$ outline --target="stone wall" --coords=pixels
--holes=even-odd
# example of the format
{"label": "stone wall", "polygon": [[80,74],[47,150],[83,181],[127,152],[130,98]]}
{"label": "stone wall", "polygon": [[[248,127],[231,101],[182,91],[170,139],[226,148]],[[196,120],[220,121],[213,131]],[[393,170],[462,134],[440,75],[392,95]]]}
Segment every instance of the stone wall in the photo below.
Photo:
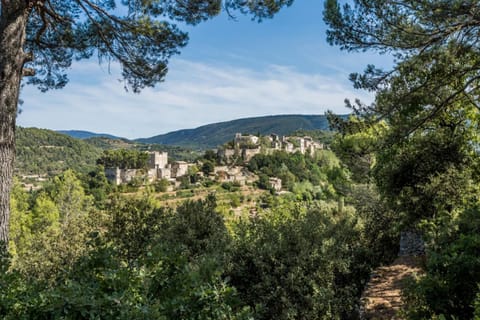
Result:
{"label": "stone wall", "polygon": [[261,153],[261,148],[256,148],[254,149],[242,149],[242,157],[244,161],[250,161],[253,157],[254,156]]}
{"label": "stone wall", "polygon": [[133,180],[137,175],[137,170],[135,169],[120,169],[121,183],[127,183]]}
{"label": "stone wall", "polygon": [[400,243],[399,256],[415,255],[421,255],[425,254],[425,244],[423,239],[421,235],[418,231],[412,230],[408,230],[406,231],[402,231],[400,235]]}
{"label": "stone wall", "polygon": [[151,169],[165,168],[167,166],[168,162],[168,153],[166,152],[161,152],[156,151],[152,152],[149,152],[148,167]]}
{"label": "stone wall", "polygon": [[106,178],[114,184],[117,185],[121,184],[120,169],[117,167],[113,168],[105,168],[105,174]]}

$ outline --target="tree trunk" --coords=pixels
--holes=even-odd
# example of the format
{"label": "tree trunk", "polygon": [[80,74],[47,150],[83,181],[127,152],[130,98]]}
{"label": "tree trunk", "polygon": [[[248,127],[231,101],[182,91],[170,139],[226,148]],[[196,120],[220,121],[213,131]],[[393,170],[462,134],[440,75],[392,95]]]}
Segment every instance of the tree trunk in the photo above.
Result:
{"label": "tree trunk", "polygon": [[26,5],[27,1],[1,0],[0,27],[0,242],[8,246],[8,237],[10,210],[10,193],[12,185],[13,172],[15,153],[15,133],[17,109],[23,67],[28,55],[24,53],[23,48],[25,43],[26,31],[26,25],[29,11]]}

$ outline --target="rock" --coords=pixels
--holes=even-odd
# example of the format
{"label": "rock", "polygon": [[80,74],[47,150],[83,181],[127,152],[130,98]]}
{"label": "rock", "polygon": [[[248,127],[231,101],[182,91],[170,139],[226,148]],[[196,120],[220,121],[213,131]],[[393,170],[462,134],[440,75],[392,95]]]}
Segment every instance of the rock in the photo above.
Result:
{"label": "rock", "polygon": [[399,256],[420,256],[425,254],[425,244],[423,239],[421,235],[418,231],[412,230],[402,231],[400,237],[400,241]]}

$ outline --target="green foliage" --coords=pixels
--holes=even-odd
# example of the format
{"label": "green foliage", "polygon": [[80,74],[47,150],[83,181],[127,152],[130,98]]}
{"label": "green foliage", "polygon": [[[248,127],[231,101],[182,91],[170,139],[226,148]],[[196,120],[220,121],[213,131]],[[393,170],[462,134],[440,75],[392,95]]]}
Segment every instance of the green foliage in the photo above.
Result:
{"label": "green foliage", "polygon": [[405,224],[417,223],[420,219],[432,217],[444,211],[449,212],[463,207],[476,191],[471,182],[475,179],[475,158],[468,135],[451,128],[438,127],[436,131],[427,132],[420,134],[412,135],[410,139],[400,144],[396,144],[379,152],[377,164],[374,169],[374,176],[380,191],[384,197],[389,200],[391,207],[402,216]]}
{"label": "green foliage", "polygon": [[479,9],[476,1],[355,1],[341,6],[337,0],[327,0],[325,4],[325,20],[330,28],[327,33],[328,41],[346,50],[369,50],[394,53],[395,63],[390,71],[383,71],[370,64],[362,75],[354,74],[350,77],[355,87],[376,92],[375,104],[367,106],[359,102],[348,104],[367,123],[374,123],[381,119],[388,123],[389,129],[378,151],[374,175],[379,190],[390,209],[398,215],[403,225],[421,225],[427,239],[427,253],[426,274],[406,291],[409,319],[471,319],[475,314],[475,295],[478,290],[479,275],[478,198],[478,146],[480,69],[479,42],[473,35],[480,25],[472,13]]}
{"label": "green foliage", "polygon": [[165,214],[163,209],[159,209],[159,205],[150,194],[146,194],[139,198],[134,197],[130,198],[116,194],[112,196],[108,211],[111,218],[106,236],[106,238],[114,243],[117,251],[120,256],[131,265],[136,262],[138,258],[143,256],[151,249],[152,241],[161,228],[162,219]]}
{"label": "green foliage", "polygon": [[234,193],[229,195],[229,201],[232,208],[236,208],[240,206],[242,201],[240,196],[236,193]]}
{"label": "green foliage", "polygon": [[147,153],[135,150],[121,149],[116,150],[105,150],[102,156],[97,160],[97,164],[109,168],[113,168],[118,167],[122,169],[144,169],[147,167],[148,155]]}
{"label": "green foliage", "polygon": [[184,176],[183,176],[179,179],[180,183],[180,188],[183,189],[190,189],[192,187],[191,178],[190,176],[186,175]]}
{"label": "green foliage", "polygon": [[474,319],[479,319],[480,317],[480,292],[478,292],[476,296],[476,298],[474,304],[474,310],[475,308],[474,315]]}
{"label": "green foliage", "polygon": [[263,212],[260,217],[240,222],[235,229],[234,251],[232,257],[231,269],[228,273],[232,284],[238,291],[242,300],[254,309],[256,319],[344,319],[352,317],[355,313],[355,309],[362,279],[368,275],[368,268],[362,271],[355,269],[354,260],[358,268],[362,264],[354,258],[361,250],[358,243],[359,231],[356,221],[346,213],[342,214],[327,207],[310,209],[291,203],[278,206]]}
{"label": "green foliage", "polygon": [[[67,169],[71,169],[81,173],[86,174],[97,170],[95,165],[98,159],[105,156],[104,150],[117,150],[110,152],[119,154],[121,149],[130,150],[132,154],[143,151],[167,151],[170,158],[175,160],[192,161],[197,158],[198,153],[181,147],[172,146],[152,145],[141,144],[125,140],[112,139],[100,137],[83,140],[76,139],[51,130],[32,128],[27,128],[17,127],[16,134],[16,147],[17,153],[15,167],[16,173],[20,175],[44,175],[53,176],[59,174]],[[135,165],[137,161],[132,161]],[[143,167],[141,163],[139,166]]]}
{"label": "green foliage", "polygon": [[9,251],[14,255],[20,254],[19,252],[30,245],[33,237],[31,232],[32,222],[32,216],[29,212],[29,196],[22,188],[17,180],[14,180],[14,183],[11,195],[11,214],[9,223],[10,233]]}
{"label": "green foliage", "polygon": [[213,195],[209,195],[205,200],[191,201],[187,201],[182,204],[176,209],[174,214],[170,214],[165,222],[163,231],[159,236],[162,242],[166,242],[172,247],[178,246],[185,256],[191,259],[198,259],[204,257],[214,257],[217,264],[223,260],[230,242],[230,238],[222,217],[216,210],[216,200]]}
{"label": "green foliage", "polygon": [[394,129],[396,138],[405,137],[417,130],[421,131],[431,123],[447,114],[457,111],[471,113],[474,123],[478,117],[479,59],[478,53],[479,41],[470,35],[480,26],[474,18],[471,23],[460,23],[473,18],[471,13],[477,9],[477,4],[473,1],[417,1],[414,6],[408,1],[397,1],[389,3],[382,1],[358,1],[341,6],[337,0],[327,0],[325,4],[324,18],[328,25],[327,38],[331,44],[339,45],[343,50],[369,50],[381,52],[392,52],[395,57],[395,63],[391,71],[379,70],[372,65],[368,65],[363,75],[355,74],[350,76],[355,87],[377,92],[375,104],[366,106],[359,103],[354,109],[360,113],[386,119]]}
{"label": "green foliage", "polygon": [[26,128],[18,127],[16,131],[16,157],[15,168],[16,172],[22,175],[41,174],[53,175],[58,174],[69,168],[81,172],[86,172],[94,168],[96,159],[101,155],[101,150],[86,143],[56,132],[49,130],[33,128]]}
{"label": "green foliage", "polygon": [[[296,130],[288,135],[302,137],[307,136],[311,137],[313,140],[318,141],[326,145],[330,145],[332,143],[334,136],[334,132],[326,130],[327,128],[319,130],[306,130],[302,129],[300,130]],[[346,115],[342,115],[339,117],[346,117]]]}
{"label": "green foliage", "polygon": [[156,192],[165,192],[167,191],[169,186],[170,186],[170,182],[166,179],[162,178],[164,179],[160,179],[154,182],[154,188]]}
{"label": "green foliage", "polygon": [[175,145],[197,149],[208,149],[215,148],[228,142],[234,137],[236,133],[269,135],[273,133],[280,135],[289,135],[293,132],[300,129],[313,130],[328,130],[328,123],[326,117],[322,115],[308,116],[310,115],[278,115],[272,116],[240,119],[226,122],[211,124],[190,130],[181,130],[145,139],[139,139],[140,142],[149,143],[157,143],[169,145]]}
{"label": "green foliage", "polygon": [[[81,183],[72,171],[55,178],[48,189],[33,195],[33,201],[19,188],[16,193],[16,209],[27,212],[28,224],[16,229],[30,232],[18,244],[8,273],[0,274],[0,317],[7,319],[84,318],[119,319],[252,319],[355,319],[360,292],[377,257],[386,252],[371,243],[383,238],[370,233],[380,233],[385,226],[375,226],[376,220],[367,220],[372,208],[365,206],[358,217],[348,204],[363,201],[359,195],[347,199],[345,205],[334,202],[310,201],[309,205],[292,197],[282,197],[265,194],[260,201],[265,210],[259,210],[256,216],[226,226],[223,216],[218,212],[215,197],[209,196],[204,200],[184,202],[175,208],[162,208],[149,191],[141,197],[113,194],[105,204],[106,217],[90,208],[91,198],[82,193]],[[374,194],[365,193],[371,207],[381,211]],[[73,197],[70,206],[66,206],[66,193]],[[11,240],[23,238],[17,235]]]}
{"label": "green foliage", "polygon": [[122,149],[132,149],[140,151],[153,151],[168,152],[169,159],[180,161],[187,161],[192,162],[201,154],[197,151],[177,146],[168,145],[152,144],[146,144],[135,141],[124,139],[101,137],[91,137],[93,138],[84,139],[83,141],[88,144],[101,149],[101,150]]}
{"label": "green foliage", "polygon": [[319,186],[313,186],[308,180],[303,182],[295,183],[291,189],[291,190],[295,195],[296,199],[295,200],[300,202],[303,201],[310,202],[314,200],[321,200],[334,195],[334,191],[332,195],[327,192],[330,190],[324,190]]}
{"label": "green foliage", "polygon": [[46,286],[40,281],[26,281],[17,272],[0,274],[2,289],[0,296],[0,316],[4,319],[140,319],[250,319],[248,309],[239,305],[234,290],[223,281],[217,272],[212,272],[207,263],[192,265],[182,256],[174,251],[157,249],[143,264],[141,268],[128,268],[117,258],[117,253],[110,247],[97,243],[93,251],[78,261],[70,272],[58,273],[58,283],[54,286]]}
{"label": "green foliage", "polygon": [[400,237],[400,218],[398,214],[390,208],[388,204],[381,197],[377,189],[374,185],[354,185],[345,202],[356,209],[357,216],[362,223],[363,231],[363,241],[362,248],[370,257],[369,259],[373,265],[378,265],[390,263],[397,256]]}
{"label": "green foliage", "polygon": [[347,191],[350,184],[348,174],[341,168],[339,160],[331,151],[325,150],[319,150],[313,157],[299,153],[291,154],[281,151],[277,151],[270,155],[258,154],[251,159],[248,164],[248,169],[260,175],[258,184],[260,188],[270,190],[271,186],[268,182],[268,177],[277,177],[282,179],[282,186],[292,191],[296,182],[309,182],[316,186],[323,186],[326,190],[331,186],[333,191],[330,195],[339,194],[343,194]]}
{"label": "green foliage", "polygon": [[271,185],[269,181],[269,176],[265,174],[261,173],[260,175],[259,173],[259,178],[256,184],[257,187],[264,190],[268,190],[272,193],[274,193],[274,190]]}
{"label": "green foliage", "polygon": [[54,230],[58,230],[60,226],[60,214],[56,204],[50,197],[48,194],[43,192],[36,196],[35,203],[32,209],[31,218],[32,216],[31,231],[33,233],[39,233],[48,232],[49,229]]}
{"label": "green foliage", "polygon": [[214,172],[215,164],[214,162],[207,160],[208,161],[204,161],[202,165],[201,170],[205,175],[209,175],[209,174]]}
{"label": "green foliage", "polygon": [[150,259],[147,263],[149,264],[153,262],[156,268],[152,273],[149,290],[149,296],[154,297],[163,315],[167,319],[237,319],[251,319],[249,308],[242,306],[241,302],[237,297],[235,289],[221,279],[221,274],[210,260],[201,260],[190,264],[184,255],[174,255],[175,261],[162,251],[151,257],[166,257],[172,260],[157,261]]}
{"label": "green foliage", "polygon": [[218,159],[217,153],[215,151],[211,150],[206,150],[202,158],[206,160],[210,161],[214,163],[216,163]]}
{"label": "green foliage", "polygon": [[32,200],[23,192],[18,189],[12,194],[12,201],[15,205],[12,215],[11,226],[12,243],[11,250],[13,267],[18,271],[28,276],[35,277],[44,281],[52,281],[60,270],[68,270],[86,250],[86,240],[92,232],[100,227],[103,217],[92,206],[93,202],[91,197],[86,195],[80,181],[72,170],[67,170],[61,175],[54,178],[48,189],[32,195]]}
{"label": "green foliage", "polygon": [[87,194],[93,196],[95,205],[98,208],[103,209],[109,193],[112,192],[113,187],[106,178],[105,173],[104,167],[97,165],[95,169],[80,177],[82,180],[82,185],[86,193]]}
{"label": "green foliage", "polygon": [[423,319],[442,314],[456,317],[460,319],[471,319],[474,315],[475,300],[480,280],[480,259],[478,253],[480,249],[480,212],[478,206],[462,212],[457,218],[447,220],[442,227],[443,231],[430,234],[431,240],[435,245],[428,251],[426,267],[427,274],[411,285],[410,290],[405,293],[410,307],[408,311],[409,319]]}
{"label": "green foliage", "polygon": [[[370,175],[372,167],[375,165],[375,151],[379,149],[378,145],[382,140],[381,138],[386,130],[386,126],[383,122],[370,127],[365,123],[356,117],[350,116],[347,122],[340,119],[331,119],[332,123],[331,125],[337,128],[340,132],[335,137],[331,145],[332,149],[335,153],[348,168],[352,175],[352,180],[359,183],[368,183],[371,179]],[[334,121],[341,121],[339,123]]]}
{"label": "green foliage", "polygon": [[87,196],[75,172],[71,170],[67,170],[61,175],[54,177],[52,187],[49,191],[52,198],[55,202],[59,210],[60,218],[63,221],[68,221],[72,217],[78,216],[88,211],[92,205],[92,198]]}
{"label": "green foliage", "polygon": [[221,188],[230,192],[235,192],[239,191],[241,186],[240,185],[238,182],[224,182],[221,184]]}
{"label": "green foliage", "polygon": [[258,207],[262,209],[274,208],[274,207],[278,206],[281,200],[280,198],[273,195],[271,191],[270,193],[266,193],[261,195],[258,200]]}
{"label": "green foliage", "polygon": [[[78,243],[69,243],[71,251],[81,245],[86,248],[67,265],[65,260],[57,260],[47,248],[41,249],[41,254],[46,255],[44,263],[50,262],[51,266],[42,266],[42,270],[50,270],[48,277],[29,265],[30,272],[22,272],[22,263],[36,261],[31,259],[9,267],[9,259],[1,259],[0,286],[0,318],[5,319],[157,319],[251,319],[249,310],[238,298],[235,289],[224,280],[223,273],[227,250],[231,240],[222,218],[216,211],[216,202],[212,195],[203,201],[186,202],[175,210],[161,209],[149,194],[141,198],[114,196],[108,209],[112,219],[106,223],[96,225],[97,230],[86,237],[73,236],[81,231],[76,228],[64,236]],[[56,249],[64,247],[66,240],[56,237]],[[37,250],[45,245],[54,246],[43,239]],[[99,230],[107,228],[105,236]]]}

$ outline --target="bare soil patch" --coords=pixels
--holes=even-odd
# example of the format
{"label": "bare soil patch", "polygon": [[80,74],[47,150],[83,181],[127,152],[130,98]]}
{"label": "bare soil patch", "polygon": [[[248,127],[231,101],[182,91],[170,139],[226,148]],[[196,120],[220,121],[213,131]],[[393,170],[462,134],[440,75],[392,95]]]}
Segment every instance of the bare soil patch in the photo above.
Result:
{"label": "bare soil patch", "polygon": [[393,263],[388,266],[383,266],[375,269],[369,282],[362,296],[362,302],[363,310],[362,319],[379,320],[387,319],[394,320],[400,320],[402,319],[398,312],[403,308],[402,291],[408,278],[420,275],[423,273],[421,266],[423,265],[424,257],[408,256],[403,256],[397,258]]}

